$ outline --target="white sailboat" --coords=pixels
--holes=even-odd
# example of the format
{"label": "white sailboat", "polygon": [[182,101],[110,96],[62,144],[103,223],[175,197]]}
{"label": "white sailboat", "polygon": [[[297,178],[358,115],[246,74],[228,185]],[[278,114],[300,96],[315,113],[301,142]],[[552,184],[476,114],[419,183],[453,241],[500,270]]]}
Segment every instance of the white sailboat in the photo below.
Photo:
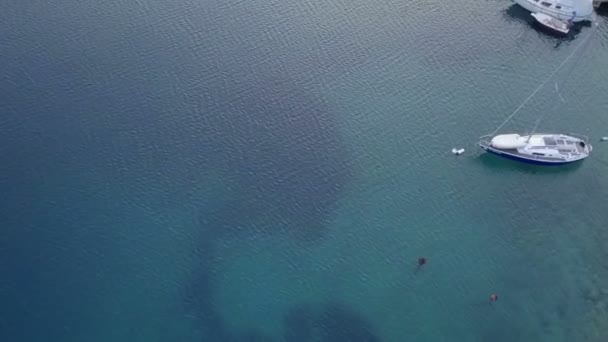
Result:
{"label": "white sailboat", "polygon": [[[484,151],[506,158],[528,163],[543,165],[562,165],[584,160],[591,154],[593,148],[587,136],[571,133],[535,133],[542,117],[542,113],[531,133],[521,135],[516,133],[506,134],[497,134],[500,129],[520,111],[529,100],[533,98],[536,94],[564,65],[589,38],[591,34],[585,37],[582,41],[509,116],[493,133],[480,137],[478,144]],[[558,96],[565,102],[559,93],[556,81],[555,86]],[[594,29],[598,26],[596,22]]]}
{"label": "white sailboat", "polygon": [[513,0],[513,1],[532,13],[541,13],[554,18],[564,21],[578,22],[587,21],[592,21],[594,12],[593,5],[593,0]]}
{"label": "white sailboat", "polygon": [[542,165],[562,165],[582,160],[588,157],[592,150],[592,146],[590,145],[586,136],[571,133],[569,134],[533,134],[522,136],[518,134],[505,134],[481,137],[479,145],[483,150],[500,156],[506,158],[528,163]]}

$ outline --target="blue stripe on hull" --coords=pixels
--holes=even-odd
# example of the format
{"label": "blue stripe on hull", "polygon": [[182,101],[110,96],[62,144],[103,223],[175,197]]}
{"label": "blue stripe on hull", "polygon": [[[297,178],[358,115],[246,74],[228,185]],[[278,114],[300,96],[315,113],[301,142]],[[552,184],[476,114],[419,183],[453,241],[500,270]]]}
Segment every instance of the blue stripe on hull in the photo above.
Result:
{"label": "blue stripe on hull", "polygon": [[501,157],[521,162],[531,164],[538,165],[551,166],[555,166],[569,164],[578,161],[578,160],[574,161],[554,162],[548,162],[536,160],[532,160],[515,156],[507,154],[499,153],[496,152],[490,149],[483,149],[486,151]]}

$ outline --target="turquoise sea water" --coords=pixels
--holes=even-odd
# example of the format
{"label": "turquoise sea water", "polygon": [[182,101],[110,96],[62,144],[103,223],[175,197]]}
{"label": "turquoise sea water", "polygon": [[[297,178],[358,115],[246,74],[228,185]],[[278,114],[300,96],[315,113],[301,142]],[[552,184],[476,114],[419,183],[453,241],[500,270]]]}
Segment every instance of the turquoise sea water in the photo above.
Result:
{"label": "turquoise sea water", "polygon": [[[538,30],[527,13],[507,1],[308,1],[87,1],[11,1],[0,4],[0,300],[0,341],[594,341],[608,341],[608,215],[606,208],[608,149],[598,138],[608,134],[608,19],[598,16],[599,27],[577,26],[569,37],[559,38]],[[587,43],[503,130],[527,131],[544,112],[539,130],[587,134],[596,146],[591,159],[562,169],[527,166],[480,153],[475,144],[479,136],[491,132],[590,34]],[[428,265],[416,272],[417,257],[428,257]],[[456,158],[449,151],[464,146],[466,153]],[[489,305],[489,294],[498,293],[499,302]]]}

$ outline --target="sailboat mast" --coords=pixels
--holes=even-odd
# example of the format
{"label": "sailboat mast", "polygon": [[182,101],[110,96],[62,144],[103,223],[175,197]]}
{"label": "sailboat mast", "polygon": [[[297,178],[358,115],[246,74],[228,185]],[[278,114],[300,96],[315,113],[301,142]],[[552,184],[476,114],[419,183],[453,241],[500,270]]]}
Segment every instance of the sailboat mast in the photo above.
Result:
{"label": "sailboat mast", "polygon": [[536,122],[532,130],[529,134],[526,143],[530,143],[529,142],[531,138],[531,137],[536,130],[544,114],[542,114],[536,121]]}
{"label": "sailboat mast", "polygon": [[[493,136],[508,122],[524,107],[526,103],[532,99],[540,90],[568,61],[576,52],[593,34],[588,34],[574,50],[550,73],[526,99],[496,128],[490,135]],[[592,33],[597,29],[598,25],[596,24]]]}

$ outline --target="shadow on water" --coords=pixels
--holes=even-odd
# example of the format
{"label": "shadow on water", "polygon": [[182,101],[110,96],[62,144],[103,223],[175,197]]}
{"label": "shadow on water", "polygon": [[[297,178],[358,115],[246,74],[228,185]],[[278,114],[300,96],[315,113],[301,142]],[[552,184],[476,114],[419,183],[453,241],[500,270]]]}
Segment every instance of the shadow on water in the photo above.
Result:
{"label": "shadow on water", "polygon": [[193,274],[190,279],[181,290],[182,298],[181,308],[186,313],[185,315],[194,319],[196,327],[202,331],[205,340],[214,341],[218,341],[229,340],[229,332],[224,328],[222,320],[217,311],[214,303],[213,296],[212,276],[213,272],[212,268],[214,255],[212,242],[210,238],[209,240],[201,240],[198,247],[199,251],[198,255],[199,259],[198,269],[193,270]]}
{"label": "shadow on water", "polygon": [[[182,290],[184,309],[188,315],[195,317],[205,335],[205,341],[229,341],[252,340],[251,336],[257,336],[255,340],[264,340],[255,332],[248,332],[244,338],[240,332],[229,331],[218,313],[214,299],[213,275],[219,272],[216,267],[218,257],[214,248],[222,244],[225,238],[248,237],[254,234],[270,235],[283,234],[305,245],[316,242],[323,237],[326,223],[334,209],[348,175],[345,159],[347,154],[341,147],[336,126],[328,109],[303,95],[293,84],[277,79],[257,78],[247,83],[234,77],[229,89],[223,88],[224,93],[240,95],[234,98],[221,98],[222,94],[216,94],[222,105],[213,110],[225,114],[209,118],[210,125],[208,134],[215,136],[214,153],[226,160],[221,176],[231,184],[230,197],[219,207],[214,208],[202,207],[199,216],[198,266],[193,272],[190,282]],[[289,103],[282,102],[284,97],[289,97]]]}
{"label": "shadow on water", "polygon": [[505,324],[497,325],[499,324],[492,324],[483,327],[478,335],[479,341],[484,342],[501,342],[524,341],[529,340],[527,336],[523,333],[511,325]]}
{"label": "shadow on water", "polygon": [[302,306],[291,309],[284,317],[285,333],[284,340],[296,342],[319,341],[359,341],[363,342],[368,341],[373,342],[381,340],[373,332],[369,324],[365,319],[341,304],[333,303],[324,306],[319,312],[313,308]]}
{"label": "shadow on water", "polygon": [[570,163],[570,164],[555,166],[548,166],[529,164],[508,159],[487,153],[483,153],[477,157],[477,160],[486,167],[497,171],[506,172],[517,172],[529,174],[561,174],[573,172],[580,168],[585,161]]}
{"label": "shadow on water", "polygon": [[[283,317],[283,326],[284,335],[282,341],[296,342],[319,341],[325,342],[346,341],[376,342],[381,340],[375,333],[368,321],[362,316],[343,305],[336,303],[330,303],[319,308],[314,306],[299,306],[291,308]],[[201,341],[231,341],[235,342],[246,341],[274,341],[259,331],[251,330],[243,332],[230,330],[224,323],[222,318],[218,314],[212,297],[210,272],[198,272],[197,283],[191,281],[190,298],[185,298],[191,306],[196,306],[196,319],[200,325],[198,329],[204,333]]]}
{"label": "shadow on water", "polygon": [[199,341],[204,342],[230,342],[275,341],[258,330],[236,331],[229,328],[225,323],[224,318],[220,316],[218,308],[214,296],[213,276],[217,270],[214,266],[217,260],[213,248],[214,242],[210,240],[206,242],[201,242],[199,249],[199,266],[194,272],[186,286],[181,289],[182,296],[181,307],[179,308],[183,313],[184,317],[192,322],[193,328],[201,333]]}
{"label": "shadow on water", "polygon": [[[214,155],[220,158],[220,176],[229,186],[229,194],[217,208],[199,207],[198,265],[193,271],[189,282],[182,290],[183,310],[188,317],[192,317],[204,337],[202,341],[265,341],[269,339],[258,331],[236,331],[228,327],[217,307],[214,275],[220,273],[217,247],[222,245],[226,238],[248,238],[254,235],[285,236],[303,247],[321,240],[349,177],[348,152],[340,139],[339,129],[334,114],[323,101],[308,94],[293,79],[284,77],[270,66],[259,71],[250,69],[245,60],[231,65],[227,62],[217,64],[224,70],[215,70],[216,74],[207,78],[215,80],[222,75],[217,84],[205,84],[193,91],[203,94],[202,113],[215,113],[207,116],[205,134],[214,143],[207,152],[211,161]],[[344,309],[330,308],[320,317],[315,317],[315,324],[321,326],[340,326],[354,320],[353,326],[364,326],[362,319]],[[346,340],[335,334],[347,333],[340,331],[326,332],[327,340]]]}
{"label": "shadow on water", "polygon": [[[216,136],[215,152],[225,160],[223,174],[234,186],[233,195],[224,209],[212,214],[206,228],[219,234],[241,234],[251,230],[268,233],[284,232],[301,241],[312,242],[322,237],[325,223],[335,209],[335,205],[349,177],[348,154],[341,141],[334,115],[321,100],[310,97],[293,82],[278,75],[247,75],[239,74],[226,79],[221,93],[210,94],[214,99],[213,112],[224,113],[209,118],[211,133]],[[202,216],[210,216],[205,211]]]}
{"label": "shadow on water", "polygon": [[534,19],[530,14],[530,12],[525,9],[517,4],[511,4],[504,12],[508,20],[509,19],[513,19],[513,20],[525,23],[531,24],[535,21]]}

